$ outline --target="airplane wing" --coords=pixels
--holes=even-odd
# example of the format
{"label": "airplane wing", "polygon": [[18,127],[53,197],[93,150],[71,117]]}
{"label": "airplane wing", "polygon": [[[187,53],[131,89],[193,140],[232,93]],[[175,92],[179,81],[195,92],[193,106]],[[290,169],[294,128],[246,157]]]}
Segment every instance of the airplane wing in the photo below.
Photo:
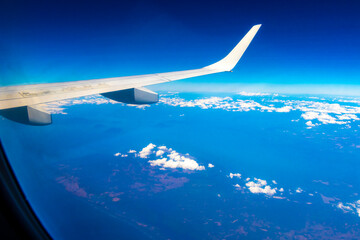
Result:
{"label": "airplane wing", "polygon": [[24,85],[4,87],[0,87],[0,114],[8,119],[27,124],[34,125],[45,125],[51,123],[51,115],[42,110],[39,104],[96,94],[100,94],[113,100],[127,103],[140,104],[154,103],[158,101],[158,95],[150,90],[143,88],[145,86],[205,75],[222,72],[230,71],[234,68],[261,26],[255,24],[243,38],[227,56],[221,60],[213,64],[199,69],[162,73],[122,77],[75,81],[69,82],[40,84]]}

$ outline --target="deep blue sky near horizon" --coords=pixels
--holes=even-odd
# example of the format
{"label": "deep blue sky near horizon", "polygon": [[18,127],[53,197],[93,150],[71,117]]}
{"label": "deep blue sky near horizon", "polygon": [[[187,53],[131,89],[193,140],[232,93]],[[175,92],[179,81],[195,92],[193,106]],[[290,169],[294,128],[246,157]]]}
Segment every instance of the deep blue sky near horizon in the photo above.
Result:
{"label": "deep blue sky near horizon", "polygon": [[358,16],[360,5],[357,1],[237,1],[101,1],[65,1],[59,2],[37,1],[2,1],[0,9],[0,48],[2,53],[0,57],[0,86],[8,85],[67,81],[122,76],[190,69],[209,65],[225,56],[254,24],[264,24],[233,73],[226,73],[180,81],[175,84],[214,84],[251,83],[287,85],[297,84],[338,85],[360,86],[359,54],[360,20]]}

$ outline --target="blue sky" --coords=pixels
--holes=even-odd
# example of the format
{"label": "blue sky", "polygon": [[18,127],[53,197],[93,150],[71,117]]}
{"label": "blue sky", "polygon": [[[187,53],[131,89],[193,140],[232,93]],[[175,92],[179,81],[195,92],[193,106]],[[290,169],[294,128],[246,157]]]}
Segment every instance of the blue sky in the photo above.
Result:
{"label": "blue sky", "polygon": [[218,60],[225,56],[254,24],[264,24],[233,73],[226,73],[190,79],[160,86],[159,89],[172,90],[201,89],[205,90],[224,89],[244,88],[252,90],[269,91],[273,88],[278,91],[287,91],[291,89],[302,92],[356,93],[360,88],[360,52],[359,39],[360,19],[357,14],[360,4],[355,1],[179,1],[130,1],[126,3],[122,1],[67,1],[55,2],[45,1],[5,1],[0,4],[0,50],[0,85],[7,85],[65,81],[112,77],[181,70],[202,67]]}

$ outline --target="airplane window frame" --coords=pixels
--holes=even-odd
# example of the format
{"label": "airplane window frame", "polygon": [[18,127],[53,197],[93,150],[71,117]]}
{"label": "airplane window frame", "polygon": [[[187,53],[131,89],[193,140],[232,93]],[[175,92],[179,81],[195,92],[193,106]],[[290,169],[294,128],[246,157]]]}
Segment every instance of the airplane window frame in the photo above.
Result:
{"label": "airplane window frame", "polygon": [[1,233],[2,237],[9,239],[39,239],[50,240],[52,238],[46,230],[36,215],[26,198],[21,188],[7,157],[0,138],[0,200],[1,208],[0,213]]}

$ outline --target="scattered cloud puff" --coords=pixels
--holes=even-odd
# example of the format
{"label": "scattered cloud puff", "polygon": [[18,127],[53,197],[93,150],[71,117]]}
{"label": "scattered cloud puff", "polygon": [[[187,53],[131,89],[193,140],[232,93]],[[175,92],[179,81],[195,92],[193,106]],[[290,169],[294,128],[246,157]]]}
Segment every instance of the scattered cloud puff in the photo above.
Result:
{"label": "scattered cloud puff", "polygon": [[139,153],[139,157],[142,158],[148,158],[149,155],[153,153],[153,149],[157,146],[151,143],[149,145],[142,149]]}
{"label": "scattered cloud puff", "polygon": [[215,166],[213,164],[209,163],[208,166],[208,168],[213,168]]}
{"label": "scattered cloud puff", "polygon": [[157,158],[158,156],[162,156],[165,152],[162,150],[158,150],[156,153]]}
{"label": "scattered cloud puff", "polygon": [[[312,112],[306,112],[301,115],[302,118],[306,120],[317,120],[324,124],[345,124],[348,122],[344,121],[339,121],[339,117],[338,119],[329,115],[330,114],[318,112],[314,112],[310,111]],[[309,121],[305,123],[310,127],[316,126],[310,121]]]}
{"label": "scattered cloud puff", "polygon": [[307,121],[305,124],[309,127],[307,128],[311,128],[316,126],[316,124],[313,124],[312,121]]}
{"label": "scattered cloud puff", "polygon": [[241,174],[239,173],[230,173],[229,176],[231,179],[235,177],[241,179]]}
{"label": "scattered cloud puff", "polygon": [[[171,148],[164,146],[157,146],[152,143],[150,143],[140,151],[139,150],[138,154],[136,150],[129,150],[128,153],[140,158],[144,159],[148,159],[150,158],[149,162],[151,166],[158,166],[160,170],[173,169],[179,168],[185,170],[196,170],[200,171],[205,170],[205,166],[200,165],[196,162],[194,158],[188,154],[183,154],[179,153]],[[128,157],[128,154],[122,154],[119,152],[114,154],[114,156]],[[208,167],[213,169],[214,165],[209,162]]]}
{"label": "scattered cloud puff", "polygon": [[254,181],[250,181],[245,184],[252,193],[257,194],[261,193],[266,195],[268,196],[272,196],[277,193],[276,192],[277,188],[272,188],[268,185],[266,180],[256,179],[255,177]]}
{"label": "scattered cloud puff", "polygon": [[117,153],[115,153],[114,156],[119,157],[117,156],[124,157],[128,157],[128,155],[126,154],[122,154],[119,152]]}
{"label": "scattered cloud puff", "polygon": [[[343,101],[341,105],[339,103],[325,102],[321,99],[317,101],[309,100],[285,100],[282,98],[275,99],[259,98],[257,100],[251,99],[234,99],[230,97],[211,97],[188,100],[183,99],[175,96],[176,97],[164,97],[160,99],[160,103],[166,104],[171,106],[186,107],[198,107],[202,109],[221,109],[226,111],[241,112],[253,111],[268,112],[275,112],[284,113],[294,111],[299,111],[303,113],[299,116],[305,120],[306,128],[311,128],[323,124],[347,124],[351,122],[360,120],[360,106],[356,106],[347,104]],[[242,92],[242,96],[265,96],[264,94],[258,93],[248,93]],[[277,94],[272,96],[277,97]]]}
{"label": "scattered cloud puff", "polygon": [[154,160],[150,160],[149,162],[151,166],[158,166],[164,168],[180,168],[186,170],[205,170],[205,166],[200,166],[195,160],[180,154],[174,150],[173,150],[166,157],[159,159]]}
{"label": "scattered cloud puff", "polygon": [[296,189],[296,193],[302,193],[304,190],[299,187],[299,188]]}
{"label": "scattered cloud puff", "polygon": [[238,93],[239,95],[246,96],[268,96],[272,94],[267,93],[254,93],[242,91]]}
{"label": "scattered cloud puff", "polygon": [[[186,170],[199,170],[197,171],[205,170],[205,166],[200,165],[188,154],[181,154],[171,148],[167,148],[166,146],[160,146],[158,147],[154,144],[150,143],[150,144],[143,148],[138,154],[134,156],[146,159],[144,158],[156,158],[156,159],[148,161],[151,166],[156,166],[160,167],[160,170],[165,170],[170,168],[173,169],[178,168]],[[209,162],[208,167],[211,168],[215,166]]]}
{"label": "scattered cloud puff", "polygon": [[345,212],[349,212],[352,211],[352,207],[351,207],[347,205],[345,205],[341,202],[337,204],[337,207]]}
{"label": "scattered cloud puff", "polygon": [[360,218],[360,200],[358,200],[352,203],[345,203],[339,202],[336,206],[344,212],[346,213],[349,212],[353,213],[359,216]]}
{"label": "scattered cloud puff", "polygon": [[[234,187],[238,190],[245,189],[247,188],[251,193],[256,194],[264,194],[269,197],[279,198],[280,199],[285,199],[282,197],[277,196],[279,197],[274,196],[278,191],[281,195],[284,191],[284,189],[270,186],[267,181],[262,179],[256,178],[255,177],[253,181],[252,182],[250,178],[246,178],[245,181],[245,186],[243,189],[239,184],[235,184]],[[232,179],[236,177],[237,178],[241,179],[241,174],[239,173],[230,173],[229,176]],[[275,185],[278,183],[274,180],[270,181]]]}

